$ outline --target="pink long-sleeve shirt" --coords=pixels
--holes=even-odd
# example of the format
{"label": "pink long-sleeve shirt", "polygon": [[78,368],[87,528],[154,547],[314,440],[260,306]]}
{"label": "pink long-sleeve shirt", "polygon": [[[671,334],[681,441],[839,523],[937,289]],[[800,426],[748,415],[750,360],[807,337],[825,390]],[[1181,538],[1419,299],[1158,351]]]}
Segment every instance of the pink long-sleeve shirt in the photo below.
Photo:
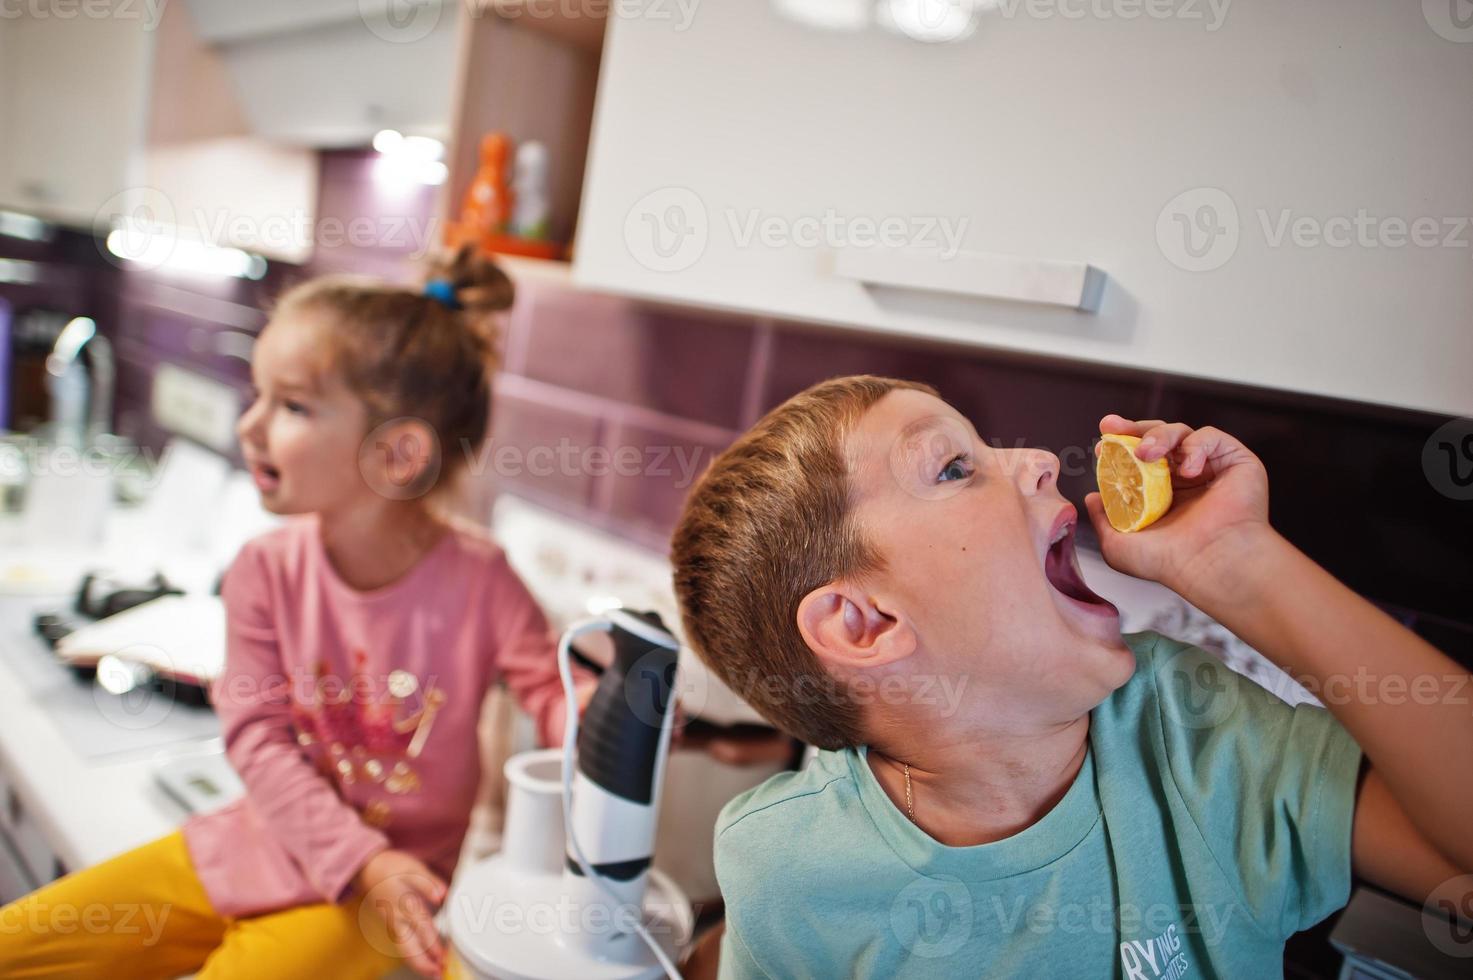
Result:
{"label": "pink long-sleeve shirt", "polygon": [[304,516],[246,544],[227,573],[223,587],[228,632],[225,672],[212,689],[212,701],[222,723],[229,759],[247,787],[244,799],[186,821],[184,838],[203,886],[220,915],[243,916],[344,898],[356,873],[373,854],[386,848],[405,849],[448,880],[457,860],[478,785],[480,768],[476,728],[484,695],[491,684],[503,680],[534,719],[545,744],[560,744],[566,708],[556,667],[555,640],[541,611],[496,544],[477,529],[456,525],[404,576],[384,588],[358,592],[340,579],[327,558],[316,518]]}

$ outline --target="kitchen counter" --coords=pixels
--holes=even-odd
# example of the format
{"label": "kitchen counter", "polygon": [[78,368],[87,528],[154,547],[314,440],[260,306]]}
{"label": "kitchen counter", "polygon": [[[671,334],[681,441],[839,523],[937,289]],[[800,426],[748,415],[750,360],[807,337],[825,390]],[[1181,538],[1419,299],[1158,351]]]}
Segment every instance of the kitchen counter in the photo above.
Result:
{"label": "kitchen counter", "polygon": [[[42,845],[63,869],[81,868],[147,842],[177,827],[187,813],[156,784],[154,774],[163,753],[218,750],[218,724],[210,710],[163,704],[160,696],[127,704],[59,664],[30,625],[34,612],[66,606],[70,596],[20,597],[0,597],[0,778],[4,783],[4,828],[33,876],[44,881],[57,869],[34,866],[43,862]],[[80,751],[77,727],[96,749]],[[116,744],[107,744],[108,730],[117,732]]]}

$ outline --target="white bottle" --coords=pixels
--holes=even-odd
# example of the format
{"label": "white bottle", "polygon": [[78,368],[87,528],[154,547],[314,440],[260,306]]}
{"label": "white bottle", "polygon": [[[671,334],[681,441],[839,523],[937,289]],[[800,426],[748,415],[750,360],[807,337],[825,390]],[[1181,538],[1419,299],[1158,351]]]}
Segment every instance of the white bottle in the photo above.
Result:
{"label": "white bottle", "polygon": [[520,144],[516,153],[513,182],[514,204],[512,219],[512,233],[519,237],[538,240],[547,238],[549,205],[547,193],[547,173],[548,155],[545,147],[540,141],[530,140]]}

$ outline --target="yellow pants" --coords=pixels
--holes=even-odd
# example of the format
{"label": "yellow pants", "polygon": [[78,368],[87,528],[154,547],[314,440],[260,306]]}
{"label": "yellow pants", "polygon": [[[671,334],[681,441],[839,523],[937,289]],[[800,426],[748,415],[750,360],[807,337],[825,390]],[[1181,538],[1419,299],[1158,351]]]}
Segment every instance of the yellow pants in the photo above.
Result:
{"label": "yellow pants", "polygon": [[194,871],[182,834],[177,832],[95,866],[66,876],[0,909],[0,979],[48,978],[161,980],[191,973],[210,980],[242,978],[379,978],[399,964],[376,917],[360,929],[358,899],[339,905],[321,903],[248,918],[221,917],[214,910]]}

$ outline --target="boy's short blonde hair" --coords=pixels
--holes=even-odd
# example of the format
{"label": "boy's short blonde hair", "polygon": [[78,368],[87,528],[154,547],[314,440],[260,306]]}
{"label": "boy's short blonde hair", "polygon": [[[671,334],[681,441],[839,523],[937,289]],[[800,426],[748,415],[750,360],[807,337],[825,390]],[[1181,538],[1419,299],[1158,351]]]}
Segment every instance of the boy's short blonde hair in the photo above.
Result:
{"label": "boy's short blonde hair", "polygon": [[886,394],[901,388],[937,394],[934,388],[921,383],[864,375],[832,379],[811,387],[771,411],[714,461],[690,494],[672,541],[674,584],[686,637],[699,656],[723,681],[777,727],[806,742],[830,750],[864,743],[859,709],[847,689],[827,672],[799,634],[796,617],[800,601],[812,590],[837,579],[861,575],[882,567],[881,557],[863,540],[851,517],[849,474],[843,451],[845,439],[862,415]]}

